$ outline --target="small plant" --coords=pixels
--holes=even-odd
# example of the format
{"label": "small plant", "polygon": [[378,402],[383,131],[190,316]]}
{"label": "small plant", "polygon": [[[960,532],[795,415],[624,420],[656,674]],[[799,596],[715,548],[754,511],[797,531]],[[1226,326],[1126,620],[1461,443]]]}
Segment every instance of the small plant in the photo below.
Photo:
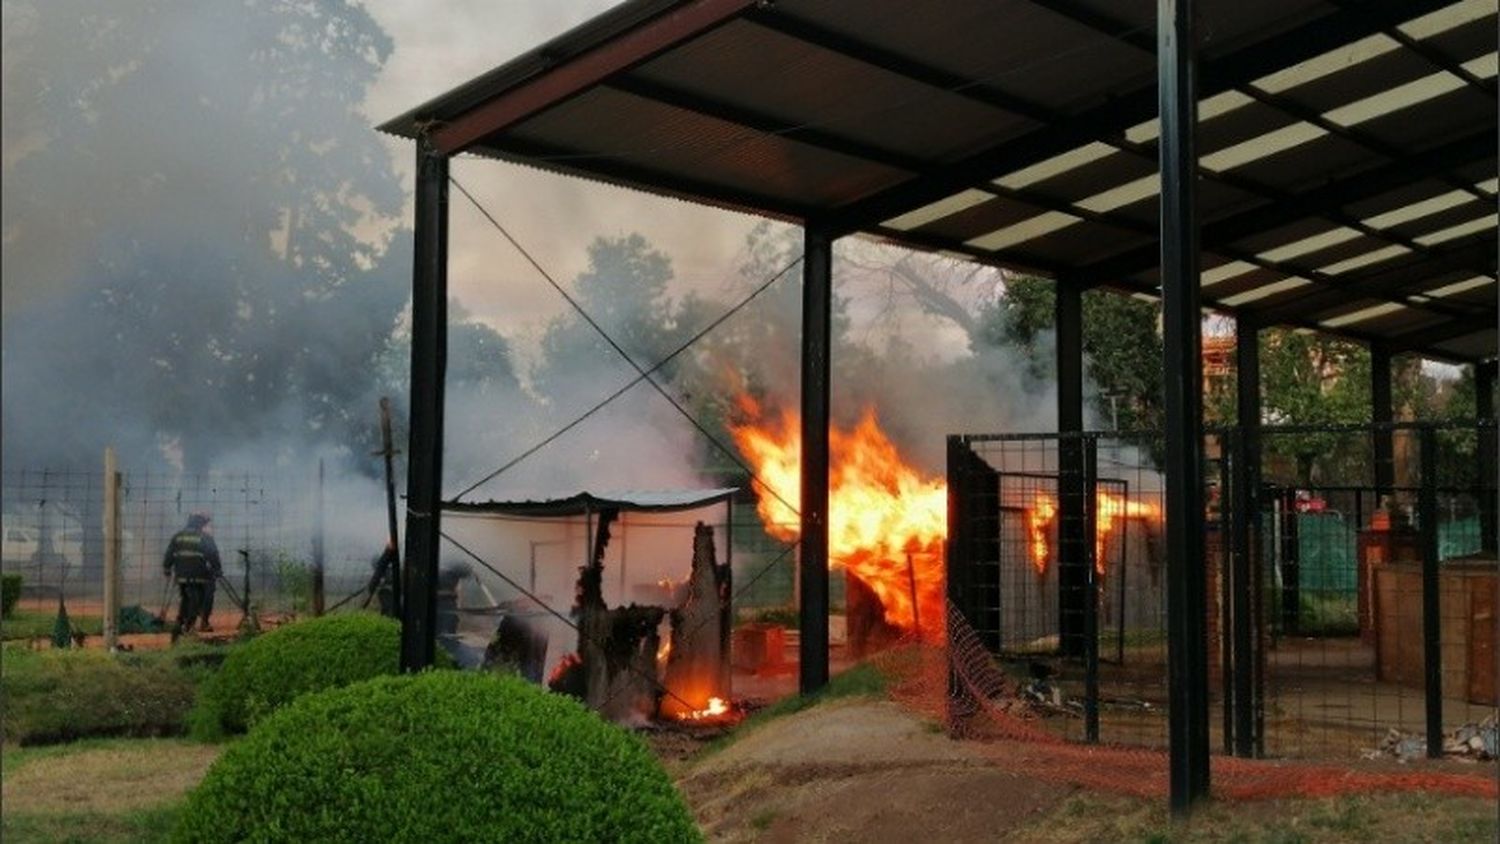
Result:
{"label": "small plant", "polygon": [[[245,732],[270,713],[304,694],[397,672],[399,655],[399,623],[371,613],[345,613],[298,621],[259,635],[236,647],[201,690],[190,719],[192,735],[203,740],[212,740],[226,735]],[[439,656],[440,664],[451,665],[445,653]]]}
{"label": "small plant", "polygon": [[360,842],[386,840],[624,842],[686,842],[702,840],[685,805],[664,770],[641,741],[565,697],[549,693],[516,678],[489,674],[440,671],[380,678],[301,697],[257,725],[246,738],[230,746],[189,798],[173,837],[180,842],[223,841],[227,835],[279,841]]}
{"label": "small plant", "polygon": [[289,599],[291,612],[299,616],[311,612],[313,600],[313,570],[307,562],[293,556],[284,550],[277,549],[269,561],[270,569],[274,574],[281,594]]}
{"label": "small plant", "polygon": [[11,617],[20,596],[23,582],[21,574],[6,574],[0,577],[0,617],[7,618]]}

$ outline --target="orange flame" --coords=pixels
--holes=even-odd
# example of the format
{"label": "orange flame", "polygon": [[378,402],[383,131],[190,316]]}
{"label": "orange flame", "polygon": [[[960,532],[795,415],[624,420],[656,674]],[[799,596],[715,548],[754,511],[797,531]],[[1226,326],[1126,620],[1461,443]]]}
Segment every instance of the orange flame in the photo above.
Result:
{"label": "orange flame", "polygon": [[[1156,503],[1132,500],[1099,488],[1096,492],[1095,534],[1095,570],[1101,577],[1106,571],[1106,548],[1109,537],[1120,519],[1144,518],[1159,519],[1160,509]],[[1044,574],[1052,556],[1049,544],[1049,531],[1057,512],[1055,500],[1046,493],[1038,493],[1026,515],[1026,521],[1029,541],[1028,548],[1032,564],[1039,575]]]}
{"label": "orange flame", "polygon": [[[907,464],[878,424],[873,410],[867,410],[855,428],[830,430],[830,482],[828,522],[830,564],[847,570],[871,588],[884,608],[887,623],[906,631],[940,639],[944,615],[943,542],[947,534],[947,496],[945,479],[926,477]],[[764,484],[758,497],[758,510],[770,533],[787,542],[798,537],[800,530],[800,426],[797,414],[784,410],[774,422],[762,422],[759,404],[742,393],[737,402],[747,421],[730,426],[735,441]]]}
{"label": "orange flame", "polygon": [[1048,539],[1048,530],[1056,515],[1055,501],[1046,493],[1040,493],[1034,499],[1033,506],[1026,511],[1026,523],[1029,540],[1028,547],[1032,563],[1039,575],[1044,574],[1051,556]]}

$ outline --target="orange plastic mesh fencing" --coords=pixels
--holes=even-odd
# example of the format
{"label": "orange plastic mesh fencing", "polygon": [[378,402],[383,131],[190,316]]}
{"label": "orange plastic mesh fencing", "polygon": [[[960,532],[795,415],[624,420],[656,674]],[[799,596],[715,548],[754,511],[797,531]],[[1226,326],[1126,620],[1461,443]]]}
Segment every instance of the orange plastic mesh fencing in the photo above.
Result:
{"label": "orange plastic mesh fencing", "polygon": [[[1047,729],[1041,715],[1020,694],[1015,682],[1000,668],[957,608],[949,602],[947,624],[949,641],[947,649],[917,642],[876,655],[874,662],[889,679],[889,693],[895,700],[914,711],[947,724],[950,735],[967,740],[978,753],[1010,770],[1038,779],[1144,798],[1165,798],[1168,792],[1168,756],[1159,750],[1103,744],[1071,744]],[[1472,773],[1416,769],[1392,770],[1378,763],[1360,762],[1360,767],[1215,756],[1211,761],[1211,790],[1215,797],[1238,800],[1331,797],[1340,795],[1420,791],[1500,800],[1495,765],[1475,765]]]}

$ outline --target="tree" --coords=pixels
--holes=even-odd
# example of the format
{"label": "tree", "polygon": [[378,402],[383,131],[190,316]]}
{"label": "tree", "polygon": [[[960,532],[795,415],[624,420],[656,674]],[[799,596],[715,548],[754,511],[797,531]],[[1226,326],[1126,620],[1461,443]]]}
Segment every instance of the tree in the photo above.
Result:
{"label": "tree", "polygon": [[135,3],[127,5],[53,0],[6,4],[4,215],[6,459],[92,461],[102,443],[114,442],[136,454],[171,443],[191,469],[205,469],[227,451],[266,442],[293,449],[346,440],[355,427],[367,427],[375,362],[402,309],[409,254],[376,235],[399,211],[403,196],[387,155],[360,111],[365,94],[391,49],[391,41],[362,7],[350,2]]}
{"label": "tree", "polygon": [[[1162,427],[1162,343],[1158,328],[1159,306],[1105,290],[1088,290],[1082,296],[1082,334],[1086,374],[1098,390],[1089,398],[1100,418],[1125,431],[1155,431]],[[1035,378],[1051,378],[1056,366],[1050,332],[1055,329],[1055,303],[1054,282],[1020,276],[1006,281],[1004,295],[992,301],[980,318],[977,342],[993,346],[1014,345],[1024,350]]]}

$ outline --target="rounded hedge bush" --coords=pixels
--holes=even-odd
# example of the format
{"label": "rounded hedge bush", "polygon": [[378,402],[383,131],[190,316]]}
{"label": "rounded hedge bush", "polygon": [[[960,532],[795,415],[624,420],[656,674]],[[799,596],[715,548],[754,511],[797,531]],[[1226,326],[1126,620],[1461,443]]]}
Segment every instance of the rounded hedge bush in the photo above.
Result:
{"label": "rounded hedge bush", "polygon": [[[399,625],[396,621],[371,613],[344,613],[303,620],[277,628],[233,648],[218,671],[201,687],[189,722],[192,735],[205,741],[229,734],[244,732],[275,710],[306,693],[340,686],[399,671]],[[445,654],[440,654],[440,664],[452,665]]]}
{"label": "rounded hedge bush", "polygon": [[441,671],[381,678],[305,696],[263,721],[244,739],[229,747],[188,799],[174,836],[177,841],[335,842],[410,841],[601,842],[681,842],[702,840],[687,809],[664,770],[638,738],[604,721],[570,698],[546,692],[511,675]]}

